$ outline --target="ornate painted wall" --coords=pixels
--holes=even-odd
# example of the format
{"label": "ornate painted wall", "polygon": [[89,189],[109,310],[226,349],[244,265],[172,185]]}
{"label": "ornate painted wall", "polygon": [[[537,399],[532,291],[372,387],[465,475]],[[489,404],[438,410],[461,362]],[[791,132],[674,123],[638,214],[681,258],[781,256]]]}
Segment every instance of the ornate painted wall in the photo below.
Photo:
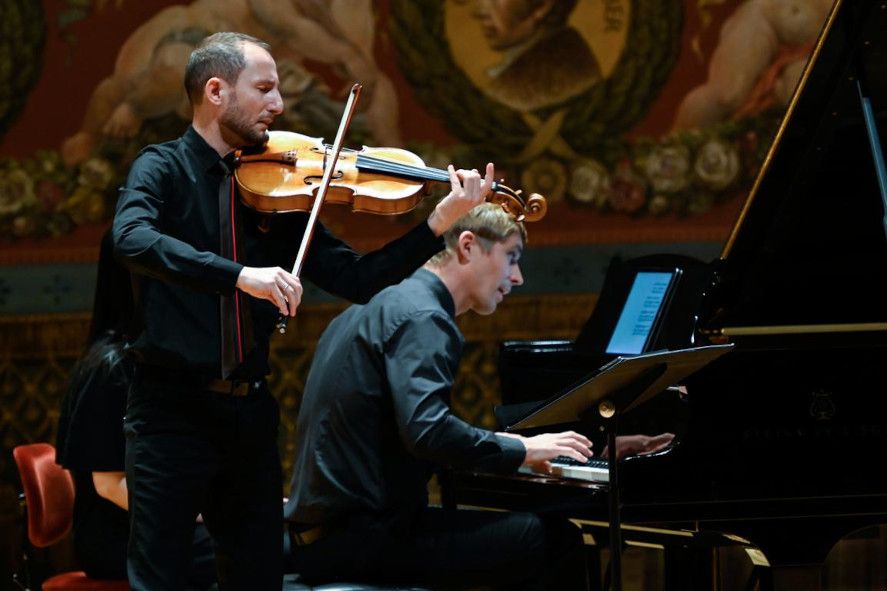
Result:
{"label": "ornate painted wall", "polygon": [[[330,138],[336,129],[345,91],[355,80],[364,83],[364,99],[347,144],[406,146],[432,166],[479,167],[491,159],[508,185],[549,197],[549,216],[530,227],[530,247],[521,262],[527,282],[493,317],[459,319],[468,341],[453,401],[459,415],[490,427],[490,408],[499,396],[496,372],[498,342],[510,338],[572,338],[592,310],[608,260],[668,251],[710,260],[718,255],[828,9],[831,0],[297,0],[0,0],[0,447],[0,578],[5,582],[14,540],[16,479],[9,449],[22,442],[54,440],[59,402],[71,366],[83,350],[92,303],[99,238],[110,222],[118,187],[140,146],[178,136],[189,117],[181,82],[184,60],[201,37],[216,30],[243,30],[269,41],[277,58],[286,108],[275,127]],[[271,387],[281,403],[284,469],[289,472],[295,415],[316,338],[342,304],[308,288],[302,310],[285,338],[273,340]],[[392,219],[327,210],[324,221],[359,250],[377,247],[426,215],[440,187],[413,212]]]}
{"label": "ornate painted wall", "polygon": [[[53,438],[58,398],[70,367],[82,349],[94,282],[98,239],[112,215],[118,187],[140,146],[179,135],[189,117],[181,82],[184,60],[201,37],[215,30],[240,29],[268,40],[277,58],[286,108],[275,127],[330,138],[337,125],[345,89],[355,80],[365,84],[364,101],[347,143],[404,146],[420,154],[429,165],[478,167],[492,159],[507,184],[549,197],[549,216],[532,226],[524,268],[528,283],[493,319],[464,318],[469,346],[455,401],[461,414],[486,424],[495,395],[495,343],[507,337],[572,337],[589,314],[608,259],[667,251],[712,259],[728,233],[829,6],[830,0],[335,0],[323,3],[293,0],[0,0],[0,314],[0,440],[0,479],[11,482],[8,449],[18,442]],[[286,445],[314,340],[339,304],[318,291],[309,291],[296,330],[275,345],[273,385],[285,411],[282,443]],[[361,250],[378,246],[426,215],[441,190],[436,188],[415,212],[391,219],[328,210],[324,221]]]}
{"label": "ornate painted wall", "polygon": [[[410,147],[432,165],[479,166],[492,159],[508,184],[548,196],[551,214],[534,231],[535,244],[546,246],[635,242],[720,241],[728,231],[830,5],[830,0],[418,0],[333,0],[324,4],[302,0],[1,0],[2,13],[0,129],[0,263],[93,261],[95,240],[112,213],[119,183],[141,145],[179,135],[190,111],[180,84],[185,59],[200,38],[217,29],[243,30],[269,40],[277,57],[286,109],[275,126],[330,139],[337,125],[345,91],[355,80],[365,84],[362,107],[348,138],[349,145],[394,145]],[[357,245],[376,244],[416,218],[355,223],[342,213],[333,217]]]}

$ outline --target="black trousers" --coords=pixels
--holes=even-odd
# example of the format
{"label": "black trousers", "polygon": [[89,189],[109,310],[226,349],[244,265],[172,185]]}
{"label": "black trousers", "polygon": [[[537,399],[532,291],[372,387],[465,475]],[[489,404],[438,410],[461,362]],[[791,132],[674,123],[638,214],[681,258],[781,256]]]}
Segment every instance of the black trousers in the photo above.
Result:
{"label": "black trousers", "polygon": [[124,429],[127,438],[126,467],[131,523],[127,569],[131,588],[138,591],[169,591],[185,589],[196,516],[201,513],[215,544],[220,590],[280,590],[282,577],[281,506],[282,479],[277,440],[279,408],[265,386],[245,398],[189,389],[185,386],[138,375],[129,397]]}
{"label": "black trousers", "polygon": [[[127,579],[127,544],[129,529],[127,525],[125,536],[110,537],[105,533],[93,531],[86,535],[80,535],[75,529],[74,536],[75,550],[79,565],[89,577],[97,579]],[[210,534],[204,524],[196,524],[191,550],[191,560],[186,576],[186,588],[194,591],[210,589],[216,582],[215,552]]]}
{"label": "black trousers", "polygon": [[565,591],[588,589],[580,529],[565,519],[544,517],[529,513],[510,513],[426,508],[407,520],[397,519],[395,523],[366,516],[348,520],[311,544],[292,547],[292,568],[309,584],[348,582],[425,586],[439,588],[461,588],[484,586],[500,589],[556,589]]}

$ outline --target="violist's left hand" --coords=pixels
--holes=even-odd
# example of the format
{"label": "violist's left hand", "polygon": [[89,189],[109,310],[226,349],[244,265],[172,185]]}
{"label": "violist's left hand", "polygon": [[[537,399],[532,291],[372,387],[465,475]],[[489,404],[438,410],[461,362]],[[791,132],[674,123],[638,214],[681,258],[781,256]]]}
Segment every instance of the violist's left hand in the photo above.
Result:
{"label": "violist's left hand", "polygon": [[473,208],[484,202],[491,191],[494,177],[494,166],[491,162],[486,165],[485,175],[482,180],[478,171],[461,169],[456,171],[452,165],[448,166],[451,185],[451,192],[438,203],[428,219],[429,226],[436,236],[440,236],[451,227],[453,223]]}

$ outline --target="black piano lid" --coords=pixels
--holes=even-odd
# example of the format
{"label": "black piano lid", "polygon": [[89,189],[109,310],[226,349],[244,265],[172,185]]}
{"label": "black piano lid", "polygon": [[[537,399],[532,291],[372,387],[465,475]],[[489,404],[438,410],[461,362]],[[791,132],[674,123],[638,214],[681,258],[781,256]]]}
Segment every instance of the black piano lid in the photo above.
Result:
{"label": "black piano lid", "polygon": [[887,0],[839,0],[828,18],[759,175],[721,255],[720,284],[714,292],[703,326],[711,330],[732,327],[758,327],[867,324],[869,329],[887,321],[887,239],[883,220],[885,212],[856,82],[861,80],[871,101],[883,143],[887,135]]}

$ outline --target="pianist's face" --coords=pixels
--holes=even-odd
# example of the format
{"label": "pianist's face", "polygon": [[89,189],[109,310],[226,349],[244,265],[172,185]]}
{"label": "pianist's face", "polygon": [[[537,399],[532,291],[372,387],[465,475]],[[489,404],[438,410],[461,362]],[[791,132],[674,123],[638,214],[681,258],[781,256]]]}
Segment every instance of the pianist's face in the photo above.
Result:
{"label": "pianist's face", "polygon": [[522,254],[523,244],[520,234],[515,232],[502,242],[485,241],[489,249],[478,248],[470,263],[472,267],[469,289],[469,308],[482,315],[491,314],[514,286],[523,284],[523,279],[518,262]]}

